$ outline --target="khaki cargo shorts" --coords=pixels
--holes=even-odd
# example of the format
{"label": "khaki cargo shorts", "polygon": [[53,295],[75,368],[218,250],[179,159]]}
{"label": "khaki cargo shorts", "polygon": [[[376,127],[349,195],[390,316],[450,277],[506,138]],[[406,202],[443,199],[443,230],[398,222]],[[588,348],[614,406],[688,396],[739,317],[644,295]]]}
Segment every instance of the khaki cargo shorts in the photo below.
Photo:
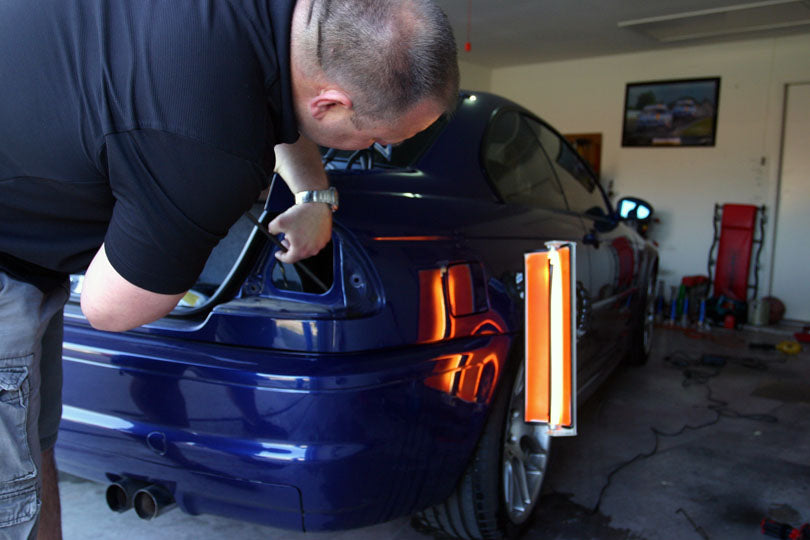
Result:
{"label": "khaki cargo shorts", "polygon": [[0,270],[0,538],[25,539],[35,534],[40,505],[41,480],[39,475],[42,451],[52,448],[56,441],[61,412],[62,360],[62,310],[69,294],[67,284],[46,295],[32,284],[17,281]]}

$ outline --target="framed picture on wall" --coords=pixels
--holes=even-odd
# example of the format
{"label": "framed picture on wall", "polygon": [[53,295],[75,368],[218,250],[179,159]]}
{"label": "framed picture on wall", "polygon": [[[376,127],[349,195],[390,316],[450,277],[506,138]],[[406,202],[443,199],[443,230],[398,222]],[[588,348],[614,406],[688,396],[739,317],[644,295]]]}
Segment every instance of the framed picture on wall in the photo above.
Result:
{"label": "framed picture on wall", "polygon": [[674,146],[678,147],[691,146],[715,146],[715,140],[720,82],[720,77],[628,83],[626,87],[622,139],[622,147]]}

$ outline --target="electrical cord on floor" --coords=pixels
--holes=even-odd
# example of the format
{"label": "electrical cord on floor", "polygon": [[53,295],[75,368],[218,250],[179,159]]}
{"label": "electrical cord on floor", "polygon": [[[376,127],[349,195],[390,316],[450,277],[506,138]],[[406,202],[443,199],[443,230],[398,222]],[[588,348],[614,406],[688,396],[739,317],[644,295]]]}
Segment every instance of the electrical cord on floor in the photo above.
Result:
{"label": "electrical cord on floor", "polygon": [[[650,451],[641,453],[615,467],[607,474],[607,479],[600,492],[594,507],[590,511],[590,515],[598,512],[604,495],[611,483],[613,476],[628,466],[640,460],[651,457],[657,453],[661,437],[676,437],[688,430],[696,431],[717,424],[722,417],[735,418],[772,423],[778,422],[777,418],[772,415],[764,414],[743,414],[728,407],[728,403],[713,397],[709,380],[721,373],[724,364],[705,364],[704,357],[693,358],[683,352],[677,351],[663,359],[666,363],[673,367],[681,369],[684,379],[681,384],[686,387],[696,384],[704,385],[707,390],[706,398],[710,405],[706,407],[716,413],[716,417],[710,421],[697,425],[686,424],[676,431],[672,432],[665,432],[653,427],[649,427],[654,435],[654,445]],[[757,364],[753,367],[742,362],[732,362],[755,369],[768,369],[765,363]]]}
{"label": "electrical cord on floor", "polygon": [[710,540],[708,535],[703,528],[698,525],[688,514],[683,508],[679,508],[675,513],[681,513],[687,520],[692,526],[696,533],[700,535],[703,540]]}
{"label": "electrical cord on floor", "polygon": [[719,374],[721,368],[727,364],[733,364],[760,371],[767,371],[769,364],[785,363],[787,359],[783,356],[766,360],[750,357],[735,358],[727,356],[709,355],[702,355],[698,357],[692,357],[681,351],[677,351],[664,358],[664,362],[677,369],[682,368],[685,378],[683,383],[685,387],[690,385],[690,381],[699,383]]}
{"label": "electrical cord on floor", "polygon": [[745,339],[741,337],[721,331],[715,332],[703,330],[691,327],[687,328],[683,328],[678,326],[664,325],[656,325],[656,329],[681,332],[686,337],[692,339],[708,341],[721,345],[728,348],[739,348],[744,347],[748,344]]}
{"label": "electrical cord on floor", "polygon": [[679,435],[688,430],[698,430],[718,423],[722,415],[716,410],[717,415],[714,419],[705,423],[694,426],[687,424],[683,426],[678,430],[670,433],[661,431],[654,427],[649,427],[654,435],[654,444],[652,450],[640,453],[612,469],[607,476],[606,482],[601,489],[595,505],[589,513],[594,514],[598,512],[605,493],[611,484],[613,476],[626,467],[640,460],[651,457],[657,453],[659,445],[660,437],[674,437]]}

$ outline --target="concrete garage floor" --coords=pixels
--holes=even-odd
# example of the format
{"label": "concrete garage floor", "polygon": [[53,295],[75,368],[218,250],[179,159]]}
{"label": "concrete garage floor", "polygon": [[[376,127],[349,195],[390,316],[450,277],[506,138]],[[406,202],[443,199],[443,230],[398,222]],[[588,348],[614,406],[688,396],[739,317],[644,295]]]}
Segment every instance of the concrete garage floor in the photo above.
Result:
{"label": "concrete garage floor", "polygon": [[[542,500],[524,537],[528,540],[643,540],[741,540],[765,538],[759,531],[759,521],[766,516],[798,526],[810,520],[810,351],[791,357],[775,351],[749,350],[749,342],[777,343],[792,336],[778,329],[734,331],[715,329],[701,336],[687,336],[680,330],[659,328],[656,335],[653,354],[648,365],[638,368],[621,368],[579,411],[580,436],[554,440],[551,463]],[[407,518],[367,528],[337,533],[296,533],[210,516],[189,516],[175,510],[151,522],[142,521],[132,512],[116,515],[105,507],[103,486],[65,475],[60,479],[65,539],[211,539],[370,540],[375,539],[428,540],[432,537],[413,530]],[[702,355],[723,355],[727,361],[723,367],[700,365]]]}

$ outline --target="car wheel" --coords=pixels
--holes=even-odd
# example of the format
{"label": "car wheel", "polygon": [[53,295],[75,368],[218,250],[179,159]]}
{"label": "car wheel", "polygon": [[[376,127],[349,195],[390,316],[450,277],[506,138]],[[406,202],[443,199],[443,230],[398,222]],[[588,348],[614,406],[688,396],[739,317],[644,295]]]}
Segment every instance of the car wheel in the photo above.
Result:
{"label": "car wheel", "polygon": [[416,515],[414,521],[416,528],[444,534],[454,538],[481,540],[514,538],[528,522],[538,500],[548,464],[551,441],[544,424],[529,424],[523,420],[525,407],[524,368],[521,358],[506,374],[472,460],[453,494],[443,503],[427,509]]}
{"label": "car wheel", "polygon": [[656,277],[652,276],[648,282],[646,289],[641,300],[644,309],[640,312],[633,330],[628,358],[628,363],[632,365],[643,365],[647,363],[652,347],[654,331],[655,313],[655,293],[654,288],[656,281]]}

